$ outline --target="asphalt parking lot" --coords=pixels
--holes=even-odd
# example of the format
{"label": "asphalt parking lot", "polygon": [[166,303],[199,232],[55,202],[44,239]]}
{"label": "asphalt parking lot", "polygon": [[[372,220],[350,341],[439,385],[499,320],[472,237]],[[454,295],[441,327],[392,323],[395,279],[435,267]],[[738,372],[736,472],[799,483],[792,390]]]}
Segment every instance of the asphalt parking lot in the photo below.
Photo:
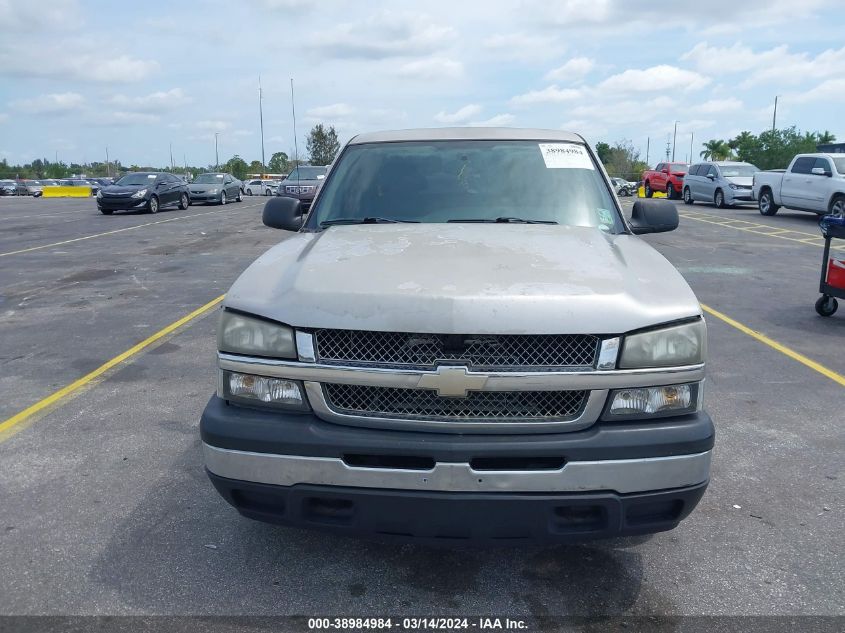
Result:
{"label": "asphalt parking lot", "polygon": [[[246,198],[242,203],[140,214],[100,215],[93,200],[0,198],[0,509],[0,564],[4,578],[0,614],[133,614],[372,615],[385,613],[551,615],[845,615],[843,424],[845,413],[845,308],[827,320],[814,313],[822,255],[815,216],[786,211],[764,218],[754,208],[726,209],[678,203],[682,216],[679,230],[646,238],[683,272],[707,310],[710,345],[706,402],[718,431],[711,486],[695,513],[676,530],[651,537],[537,549],[454,550],[367,542],[265,525],[242,518],[214,492],[202,469],[198,418],[215,385],[215,302],[249,263],[286,234],[261,226],[262,198]],[[17,415],[204,305],[208,309],[85,384],[70,397],[41,405],[32,415]],[[763,341],[738,326],[766,335]]]}

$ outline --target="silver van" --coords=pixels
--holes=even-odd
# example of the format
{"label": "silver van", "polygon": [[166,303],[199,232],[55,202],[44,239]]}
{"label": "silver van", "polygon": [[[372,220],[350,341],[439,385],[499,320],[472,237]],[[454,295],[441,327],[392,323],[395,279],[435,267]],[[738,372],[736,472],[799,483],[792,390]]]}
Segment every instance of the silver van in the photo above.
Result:
{"label": "silver van", "polygon": [[752,180],[755,172],[761,171],[755,165],[744,162],[725,161],[713,162],[708,161],[692,165],[683,182],[683,199],[686,204],[690,205],[696,202],[704,202],[711,203],[720,208],[745,203],[753,203],[754,199],[752,195]]}

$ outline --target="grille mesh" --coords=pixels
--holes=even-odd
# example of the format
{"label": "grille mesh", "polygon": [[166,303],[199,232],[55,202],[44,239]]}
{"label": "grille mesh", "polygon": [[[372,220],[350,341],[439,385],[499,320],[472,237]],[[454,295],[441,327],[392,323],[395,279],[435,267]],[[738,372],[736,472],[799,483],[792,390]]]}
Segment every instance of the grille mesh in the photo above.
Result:
{"label": "grille mesh", "polygon": [[529,368],[537,370],[594,366],[599,346],[599,337],[591,335],[452,335],[325,329],[314,331],[317,358],[319,362],[359,365],[401,366],[419,368],[431,368],[439,361],[460,361],[477,371],[517,371]]}
{"label": "grille mesh", "polygon": [[588,395],[587,390],[498,392],[482,391],[469,392],[467,398],[440,397],[433,390],[324,383],[323,390],[329,407],[337,413],[345,413],[358,416],[449,421],[481,421],[490,420],[503,421],[558,420],[576,417],[582,411]]}

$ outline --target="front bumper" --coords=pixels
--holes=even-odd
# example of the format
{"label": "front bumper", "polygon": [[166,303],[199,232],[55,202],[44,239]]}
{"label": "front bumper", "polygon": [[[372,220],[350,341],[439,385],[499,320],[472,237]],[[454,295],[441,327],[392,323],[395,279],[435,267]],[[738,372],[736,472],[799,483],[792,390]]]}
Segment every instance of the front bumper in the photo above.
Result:
{"label": "front bumper", "polygon": [[97,199],[98,208],[110,210],[127,210],[142,209],[146,208],[148,204],[148,200],[144,198],[139,199],[135,198],[113,198],[103,197]]}
{"label": "front bumper", "polygon": [[221,199],[221,195],[219,192],[214,194],[206,193],[199,193],[189,192],[189,195],[191,202],[219,202]]}
{"label": "front bumper", "polygon": [[[312,414],[269,412],[234,406],[214,396],[200,419],[204,454],[209,477],[223,496],[246,517],[290,525],[335,528],[346,532],[440,538],[567,540],[670,530],[693,509],[707,486],[714,435],[712,422],[705,412],[645,422],[597,423],[580,431],[518,435],[480,435],[421,432],[351,427],[323,421]],[[560,462],[549,469],[549,460]]]}
{"label": "front bumper", "polygon": [[742,189],[734,190],[729,188],[725,190],[726,203],[754,202],[754,197],[751,189]]}

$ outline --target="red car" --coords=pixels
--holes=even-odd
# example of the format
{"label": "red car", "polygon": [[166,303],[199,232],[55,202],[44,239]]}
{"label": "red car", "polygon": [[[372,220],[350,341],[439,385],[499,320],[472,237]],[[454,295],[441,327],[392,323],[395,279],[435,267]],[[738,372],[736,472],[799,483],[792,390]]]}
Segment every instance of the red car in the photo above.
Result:
{"label": "red car", "polygon": [[669,199],[679,198],[682,190],[682,186],[684,177],[688,171],[689,167],[689,163],[670,162],[658,163],[654,170],[648,170],[642,173],[642,180],[646,198],[651,198],[654,192],[665,192]]}

